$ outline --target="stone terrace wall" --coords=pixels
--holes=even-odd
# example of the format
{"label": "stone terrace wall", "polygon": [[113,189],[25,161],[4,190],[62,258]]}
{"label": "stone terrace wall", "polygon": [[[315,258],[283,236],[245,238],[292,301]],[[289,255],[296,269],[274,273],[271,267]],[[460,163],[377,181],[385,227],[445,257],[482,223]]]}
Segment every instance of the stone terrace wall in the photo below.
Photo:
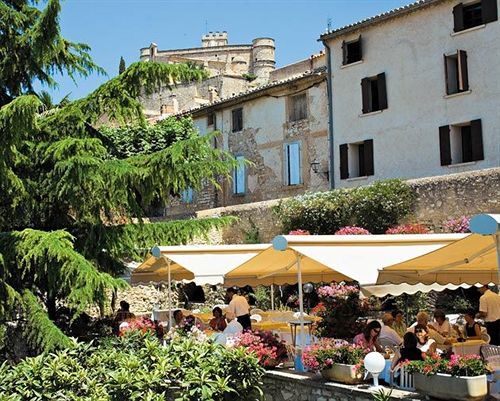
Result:
{"label": "stone terrace wall", "polygon": [[[281,371],[267,371],[264,377],[263,386],[266,401],[369,401],[373,401],[373,394],[368,385],[361,385],[355,386],[329,382],[325,382],[320,376],[309,373],[300,374]],[[390,400],[424,400],[425,398],[419,394],[401,390],[393,389]],[[390,389],[384,390],[388,393]]]}
{"label": "stone terrace wall", "polygon": [[[464,215],[473,215],[479,213],[500,213],[500,167],[477,171],[411,180],[407,181],[417,195],[416,209],[411,219],[427,225],[439,232],[443,224],[446,220]],[[215,243],[239,244],[247,242],[252,233],[258,234],[258,241],[263,243],[270,242],[275,235],[283,234],[278,218],[272,209],[279,203],[280,199],[206,210],[196,212],[197,217],[203,217],[233,215],[240,219],[239,223],[232,226],[213,236]]]}

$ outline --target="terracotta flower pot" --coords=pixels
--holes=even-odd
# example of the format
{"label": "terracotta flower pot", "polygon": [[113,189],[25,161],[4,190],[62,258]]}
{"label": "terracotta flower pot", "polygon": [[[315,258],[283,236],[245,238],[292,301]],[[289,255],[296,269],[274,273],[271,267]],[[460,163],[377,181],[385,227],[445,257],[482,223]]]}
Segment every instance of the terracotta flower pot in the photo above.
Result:
{"label": "terracotta flower pot", "polygon": [[331,368],[327,369],[321,371],[322,376],[327,380],[332,381],[339,382],[347,384],[352,384],[361,383],[363,380],[363,374],[356,369],[356,365],[334,364]]}

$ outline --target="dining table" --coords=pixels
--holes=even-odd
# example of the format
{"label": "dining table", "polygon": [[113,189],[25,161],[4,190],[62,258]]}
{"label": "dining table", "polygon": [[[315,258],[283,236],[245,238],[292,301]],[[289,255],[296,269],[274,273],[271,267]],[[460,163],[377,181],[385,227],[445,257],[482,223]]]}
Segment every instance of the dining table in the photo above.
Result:
{"label": "dining table", "polygon": [[480,350],[481,346],[486,344],[485,340],[478,339],[473,340],[467,340],[463,342],[454,341],[451,343],[452,353],[459,355],[469,355],[473,354],[480,355]]}

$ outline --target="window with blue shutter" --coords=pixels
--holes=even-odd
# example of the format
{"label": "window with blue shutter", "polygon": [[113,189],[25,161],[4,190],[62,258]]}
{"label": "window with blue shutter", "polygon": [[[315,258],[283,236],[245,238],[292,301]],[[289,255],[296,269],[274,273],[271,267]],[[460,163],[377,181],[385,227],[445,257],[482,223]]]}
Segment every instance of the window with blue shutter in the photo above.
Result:
{"label": "window with blue shutter", "polygon": [[181,192],[181,201],[184,203],[188,204],[193,203],[193,189],[191,188],[187,188]]}
{"label": "window with blue shutter", "polygon": [[233,194],[244,194],[246,191],[246,181],[245,160],[245,156],[236,156],[237,166],[234,170],[233,175]]}
{"label": "window with blue shutter", "polygon": [[285,144],[285,181],[287,185],[298,185],[302,183],[301,176],[301,147],[300,142],[291,143]]}

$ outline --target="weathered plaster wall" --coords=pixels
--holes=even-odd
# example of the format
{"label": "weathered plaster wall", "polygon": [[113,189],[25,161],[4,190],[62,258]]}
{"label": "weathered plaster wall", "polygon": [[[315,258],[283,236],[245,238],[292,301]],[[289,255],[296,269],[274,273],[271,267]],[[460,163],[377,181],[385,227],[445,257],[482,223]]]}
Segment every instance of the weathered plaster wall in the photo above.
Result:
{"label": "weathered plaster wall", "polygon": [[[453,8],[460,0],[451,0],[440,3],[402,17],[394,18],[328,41],[332,54],[334,131],[335,135],[335,186],[359,186],[381,178],[411,178],[433,176],[500,166],[500,81],[497,77],[500,73],[500,22],[496,21],[474,30],[453,34]],[[485,160],[458,165],[440,166],[439,129],[443,125],[464,123],[478,118],[482,119],[484,154]],[[374,153],[375,175],[363,180],[339,180],[339,144],[358,142],[366,139],[374,139]],[[470,93],[446,98],[443,54],[456,53],[457,49],[466,50]],[[382,73],[386,74],[388,109],[376,114],[362,115],[361,79]],[[363,62],[342,67],[342,41],[356,39],[361,33],[363,44]]]}

